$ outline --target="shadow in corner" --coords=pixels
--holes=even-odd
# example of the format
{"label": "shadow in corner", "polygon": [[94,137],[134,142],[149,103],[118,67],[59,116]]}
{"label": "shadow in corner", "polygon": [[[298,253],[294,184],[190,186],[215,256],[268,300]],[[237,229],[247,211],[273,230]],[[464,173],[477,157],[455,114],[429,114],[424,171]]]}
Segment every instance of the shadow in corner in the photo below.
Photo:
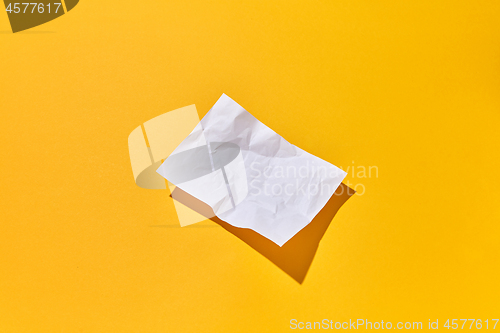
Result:
{"label": "shadow in corner", "polygon": [[327,229],[337,212],[348,199],[356,193],[353,189],[342,183],[337,189],[325,206],[311,222],[281,247],[254,231],[250,229],[235,227],[221,220],[215,216],[211,207],[178,188],[173,191],[171,197],[190,208],[213,221],[246,243],[272,262],[300,284],[302,284],[314,258],[320,242]]}

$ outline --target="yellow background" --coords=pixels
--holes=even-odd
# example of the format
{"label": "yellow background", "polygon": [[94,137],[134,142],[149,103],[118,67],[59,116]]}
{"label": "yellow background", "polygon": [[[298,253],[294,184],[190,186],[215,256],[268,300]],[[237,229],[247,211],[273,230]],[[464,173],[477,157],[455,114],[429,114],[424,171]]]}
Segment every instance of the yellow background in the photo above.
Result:
{"label": "yellow background", "polygon": [[[6,12],[0,13],[0,152],[1,215],[0,232],[0,332],[288,332],[290,318],[306,321],[366,318],[373,321],[422,321],[425,328],[429,319],[466,318],[500,318],[499,132],[500,110],[500,1],[484,1],[98,1],[82,0],[69,14],[24,33],[11,34]],[[353,197],[342,207],[325,235],[303,286],[296,282],[256,252],[220,227],[176,228],[151,226],[177,224],[175,211],[166,191],[144,190],[134,185],[126,138],[135,127],[159,114],[194,103],[202,117],[224,92],[290,142],[345,169],[350,166],[378,166],[379,177],[359,178],[350,171],[347,181],[365,186],[365,195]]]}

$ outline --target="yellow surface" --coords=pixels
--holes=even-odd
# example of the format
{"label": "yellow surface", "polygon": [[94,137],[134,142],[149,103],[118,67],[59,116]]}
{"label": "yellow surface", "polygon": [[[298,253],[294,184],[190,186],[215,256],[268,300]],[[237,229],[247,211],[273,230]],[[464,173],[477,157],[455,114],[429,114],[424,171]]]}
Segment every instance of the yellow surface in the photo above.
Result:
{"label": "yellow surface", "polygon": [[[10,35],[6,12],[0,13],[1,188],[0,259],[0,332],[288,332],[290,318],[302,321],[366,318],[373,321],[422,321],[425,328],[429,318],[500,318],[499,126],[500,116],[500,1],[158,1],[154,2],[82,0],[69,14],[25,33]],[[323,239],[305,282],[301,286],[256,252],[220,227],[150,227],[177,224],[174,207],[165,190],[144,190],[135,185],[129,160],[127,140],[130,131],[158,114],[194,103],[202,117],[223,92],[294,144],[349,171],[347,181],[365,186],[364,195],[352,197],[337,215]],[[378,166],[378,177],[358,178],[360,166]]]}

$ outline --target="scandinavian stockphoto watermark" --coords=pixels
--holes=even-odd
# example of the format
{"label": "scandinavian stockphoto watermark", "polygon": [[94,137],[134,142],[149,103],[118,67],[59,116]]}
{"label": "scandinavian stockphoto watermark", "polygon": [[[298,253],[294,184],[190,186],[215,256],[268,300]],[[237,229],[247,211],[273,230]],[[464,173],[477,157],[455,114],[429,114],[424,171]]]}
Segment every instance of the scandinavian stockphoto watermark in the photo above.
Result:
{"label": "scandinavian stockphoto watermark", "polygon": [[[255,162],[250,165],[252,181],[249,182],[250,188],[249,195],[258,195],[263,194],[271,196],[288,195],[286,196],[301,195],[310,198],[318,194],[333,193],[336,189],[328,182],[319,181],[325,179],[331,179],[339,176],[339,170],[334,168],[327,168],[324,166],[315,166],[308,163],[300,166],[290,165],[285,166],[281,165],[272,166],[268,165],[264,166],[257,162]],[[342,182],[346,185],[345,190],[350,195],[364,195],[366,192],[366,186],[363,180],[379,177],[379,171],[377,166],[371,166],[357,165],[353,160],[352,164],[343,169],[349,176]],[[344,188],[341,188],[335,195],[343,195]],[[314,179],[318,181],[310,181]]]}
{"label": "scandinavian stockphoto watermark", "polygon": [[417,330],[425,328],[430,330],[434,330],[442,328],[451,329],[496,329],[500,319],[484,318],[482,319],[428,319],[427,322],[417,321],[402,321],[394,322],[381,320],[375,321],[364,319],[349,319],[349,321],[337,321],[329,319],[323,319],[319,321],[302,321],[295,319],[291,319],[289,323],[292,330],[299,329],[313,330],[320,329],[333,329],[342,330],[359,329],[372,330],[387,329],[410,330]]}
{"label": "scandinavian stockphoto watermark", "polygon": [[367,319],[349,319],[349,321],[336,321],[329,319],[325,319],[318,321],[300,321],[296,319],[290,319],[290,329],[305,329],[309,330],[324,329],[338,329],[336,330],[358,329],[423,329],[423,322],[398,322],[393,324],[392,322],[383,320],[377,321],[371,321]]}

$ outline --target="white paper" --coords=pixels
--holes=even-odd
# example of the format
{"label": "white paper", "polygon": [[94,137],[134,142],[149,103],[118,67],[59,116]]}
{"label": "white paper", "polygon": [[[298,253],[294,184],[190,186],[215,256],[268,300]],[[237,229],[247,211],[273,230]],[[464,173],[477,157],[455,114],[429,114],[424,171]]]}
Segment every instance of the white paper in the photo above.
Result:
{"label": "white paper", "polygon": [[281,246],[312,221],[329,200],[346,175],[344,171],[329,163],[291,144],[268,127],[263,124],[224,93],[212,108],[191,133],[164,162],[156,172],[189,194],[211,206],[220,219],[236,227],[249,228],[255,231]]}

